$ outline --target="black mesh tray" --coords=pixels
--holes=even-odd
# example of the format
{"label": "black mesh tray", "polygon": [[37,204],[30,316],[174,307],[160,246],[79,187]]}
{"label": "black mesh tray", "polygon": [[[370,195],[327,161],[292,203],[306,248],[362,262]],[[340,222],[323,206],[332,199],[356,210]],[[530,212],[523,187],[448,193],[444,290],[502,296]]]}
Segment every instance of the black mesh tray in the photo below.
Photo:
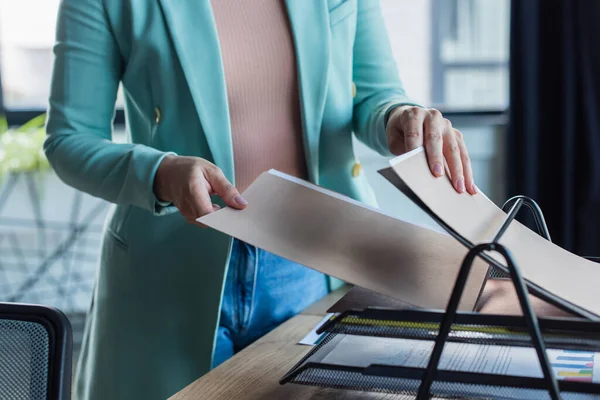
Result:
{"label": "black mesh tray", "polygon": [[[445,314],[443,311],[429,311],[413,309],[404,309],[400,310],[372,307],[361,310],[348,310],[328,321],[318,329],[317,333],[324,332],[376,337],[398,338],[434,341],[437,337],[440,325]],[[533,347],[530,332],[523,317],[462,312],[457,313],[446,342],[460,342],[467,343]],[[581,319],[561,318],[539,318],[538,322],[547,347],[564,350],[577,350],[600,351],[600,322]]]}
{"label": "black mesh tray", "polygon": [[[344,312],[321,327],[318,332],[328,332],[327,336],[281,379],[280,384],[292,383],[325,387],[401,394],[414,396],[419,400],[434,398],[537,400],[542,399],[600,399],[600,384],[592,382],[596,356],[586,359],[568,352],[581,351],[589,353],[600,353],[600,323],[598,316],[554,296],[546,295],[543,299],[571,313],[588,319],[565,318],[539,319],[533,312],[524,280],[508,249],[498,242],[523,205],[529,205],[538,221],[544,236],[550,240],[541,212],[533,200],[522,196],[518,196],[506,203],[511,208],[492,242],[475,245],[466,240],[450,227],[445,226],[458,240],[469,248],[459,271],[445,311],[411,310],[396,310],[372,308]],[[458,308],[474,259],[484,255],[496,266],[508,274],[514,285],[523,316],[510,316],[457,312]],[[419,352],[417,358],[403,357],[404,362],[381,362],[382,358],[366,359],[368,352],[358,347],[373,344],[358,341],[345,343],[344,354],[356,355],[352,362],[329,359],[329,353],[347,336],[356,337],[403,339],[409,353]],[[536,359],[542,372],[540,377],[534,377],[529,365],[511,369],[519,363],[517,355],[528,362],[530,357]],[[381,354],[384,360],[398,342],[391,340]],[[472,358],[474,349],[476,362],[463,369],[466,351]],[[488,252],[497,252],[504,258],[505,266],[488,256]],[[554,351],[557,363],[550,363],[550,351]],[[498,356],[493,364],[489,363],[493,356]],[[562,376],[557,379],[554,369]],[[561,356],[557,356],[556,350],[562,351]]]}
{"label": "black mesh tray", "polygon": [[[280,384],[290,383],[322,387],[398,394],[416,396],[426,368],[383,364],[373,364],[361,367],[332,364],[322,362],[329,352],[345,335],[357,336],[410,339],[435,342],[444,313],[435,311],[409,310],[394,310],[378,308],[370,308],[363,310],[353,310],[342,313],[322,326],[318,332],[328,332],[327,336],[281,379]],[[488,399],[550,399],[547,380],[540,378],[459,371],[458,369],[438,369],[430,391],[431,396],[439,398]],[[524,319],[520,317],[487,315],[472,313],[458,313],[446,342],[534,348]],[[538,319],[547,349],[574,350],[600,352],[600,323],[586,320],[566,319]],[[600,399],[600,384],[588,382],[560,380],[558,384],[563,399]]]}

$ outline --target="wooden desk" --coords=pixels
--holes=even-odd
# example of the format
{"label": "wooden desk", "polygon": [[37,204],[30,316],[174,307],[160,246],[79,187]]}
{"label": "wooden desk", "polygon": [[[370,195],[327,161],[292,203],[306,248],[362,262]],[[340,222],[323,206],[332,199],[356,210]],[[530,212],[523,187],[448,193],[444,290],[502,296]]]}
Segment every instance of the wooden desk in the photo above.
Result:
{"label": "wooden desk", "polygon": [[389,400],[410,399],[415,397],[317,388],[293,384],[279,385],[279,379],[295,365],[304,355],[310,351],[311,347],[297,344],[323,317],[328,307],[337,301],[347,289],[332,293],[324,299],[307,308],[303,313],[289,320],[239,353],[173,396],[170,400],[235,400],[239,399],[258,400],[343,400]]}

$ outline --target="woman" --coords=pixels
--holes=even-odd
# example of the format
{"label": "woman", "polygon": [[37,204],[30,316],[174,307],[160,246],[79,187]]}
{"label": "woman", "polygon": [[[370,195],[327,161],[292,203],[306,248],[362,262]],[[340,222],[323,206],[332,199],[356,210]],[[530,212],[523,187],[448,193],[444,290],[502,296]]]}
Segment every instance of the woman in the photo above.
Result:
{"label": "woman", "polygon": [[[476,193],[468,156],[460,133],[436,110],[419,107],[406,97],[391,53],[378,0],[247,0],[158,0],[63,0],[60,7],[45,151],[59,178],[76,188],[115,203],[105,229],[100,266],[76,377],[77,399],[165,399],[326,293],[332,287],[325,276],[210,230],[195,226],[195,219],[225,205],[243,210],[247,203],[240,194],[264,169],[275,168],[373,205],[374,198],[352,150],[352,132],[370,148],[390,157],[425,145],[432,174],[443,175],[445,158],[457,191]],[[127,121],[132,144],[111,143],[111,123],[119,83],[124,89]]]}

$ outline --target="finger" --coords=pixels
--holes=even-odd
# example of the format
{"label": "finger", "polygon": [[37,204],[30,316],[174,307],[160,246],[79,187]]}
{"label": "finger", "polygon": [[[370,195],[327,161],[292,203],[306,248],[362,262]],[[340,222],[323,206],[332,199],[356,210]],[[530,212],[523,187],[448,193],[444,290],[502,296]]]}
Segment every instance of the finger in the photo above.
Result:
{"label": "finger", "polygon": [[443,132],[445,123],[441,113],[436,110],[432,110],[428,114],[424,122],[424,130],[423,134],[424,144],[427,156],[428,163],[433,174],[437,176],[441,176],[444,174],[443,157]]}
{"label": "finger", "polygon": [[[193,221],[191,221],[193,224],[201,228],[208,228],[210,227],[206,225],[197,221],[195,218]],[[221,209],[221,207],[220,206],[216,204],[212,204],[213,211],[217,211]]]}
{"label": "finger", "polygon": [[213,191],[229,206],[238,209],[242,209],[246,207],[248,203],[240,194],[236,188],[230,183],[219,168],[212,168],[206,171],[206,173],[209,183]]}
{"label": "finger", "polygon": [[457,192],[462,193],[465,191],[465,186],[460,151],[459,147],[452,128],[451,127],[445,132],[443,140],[443,152],[448,164],[453,186]]}
{"label": "finger", "polygon": [[462,133],[458,130],[454,129],[455,136],[457,143],[459,147],[466,189],[469,193],[473,195],[477,193],[477,189],[474,182],[472,167],[470,159],[466,145],[465,145]]}
{"label": "finger", "polygon": [[196,219],[213,212],[214,210],[212,202],[209,194],[208,183],[202,180],[198,180],[191,184],[189,190],[190,195],[186,197],[186,204],[182,213],[190,223],[194,223]]}
{"label": "finger", "polygon": [[408,108],[402,115],[401,122],[402,125],[401,130],[404,140],[405,148],[406,153],[423,145],[423,125],[427,112],[421,108],[417,107]]}

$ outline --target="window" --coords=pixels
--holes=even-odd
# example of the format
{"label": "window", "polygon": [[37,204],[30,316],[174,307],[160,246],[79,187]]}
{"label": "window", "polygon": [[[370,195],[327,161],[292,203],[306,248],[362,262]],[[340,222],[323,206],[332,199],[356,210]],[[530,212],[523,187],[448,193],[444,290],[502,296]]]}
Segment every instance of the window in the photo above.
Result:
{"label": "window", "polygon": [[0,75],[2,80],[4,105],[8,109],[45,109],[48,97],[52,63],[52,48],[54,37],[55,21],[59,0],[0,0]]}
{"label": "window", "polygon": [[[56,18],[60,0],[0,0],[0,76],[2,81],[3,99],[4,107],[9,110],[19,110],[42,111],[46,109],[49,95],[53,61],[53,48],[55,37]],[[116,104],[122,107],[123,102],[121,91]]]}
{"label": "window", "polygon": [[444,104],[449,108],[497,108],[507,106],[508,102],[509,0],[434,0],[432,56],[434,58],[432,102]]}
{"label": "window", "polygon": [[384,15],[393,51],[404,84],[410,96],[421,103],[447,110],[504,110],[508,104],[509,13],[510,9],[509,0],[381,0]]}
{"label": "window", "polygon": [[[495,110],[504,109],[508,102],[508,60],[509,0],[380,0],[394,53],[404,83],[410,96],[422,104],[439,107],[444,110],[454,109],[469,110],[485,108]],[[55,22],[59,0],[0,0],[0,75],[2,80],[4,104],[9,109],[42,110],[46,108],[52,67]],[[122,105],[121,94],[118,105]]]}

